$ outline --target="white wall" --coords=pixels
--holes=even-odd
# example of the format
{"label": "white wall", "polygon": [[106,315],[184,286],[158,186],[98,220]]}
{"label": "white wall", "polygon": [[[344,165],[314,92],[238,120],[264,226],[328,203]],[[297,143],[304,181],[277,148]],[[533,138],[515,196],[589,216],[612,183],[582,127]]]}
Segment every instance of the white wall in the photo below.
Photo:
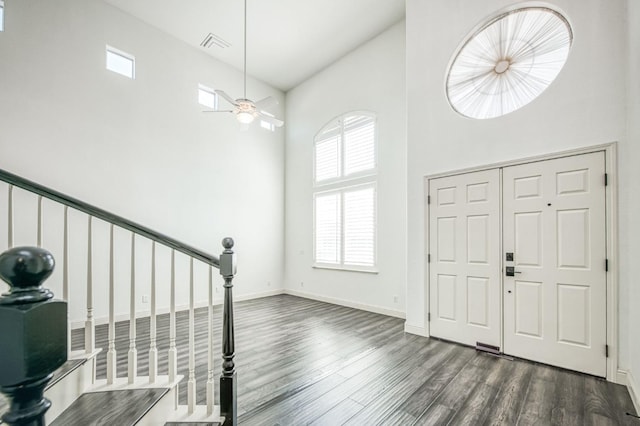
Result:
{"label": "white wall", "polygon": [[408,258],[407,325],[426,330],[427,297],[426,293],[424,177],[431,174],[580,147],[619,141],[620,275],[620,367],[629,367],[627,334],[629,309],[628,297],[633,278],[630,267],[640,255],[636,244],[632,245],[630,192],[640,157],[626,138],[626,68],[627,64],[625,2],[603,2],[599,0],[560,0],[550,2],[565,12],[574,30],[574,43],[565,67],[556,80],[540,97],[520,110],[500,118],[488,120],[471,120],[458,115],[447,103],[444,87],[447,67],[453,53],[471,29],[495,12],[517,2],[509,0],[490,0],[481,2],[470,0],[407,0],[408,174]]}
{"label": "white wall", "polygon": [[637,329],[640,322],[640,285],[637,279],[640,274],[640,264],[638,260],[640,253],[640,221],[637,216],[640,211],[640,198],[638,188],[640,180],[640,168],[637,163],[640,158],[640,81],[638,77],[640,73],[640,3],[635,0],[628,0],[628,15],[629,37],[628,52],[629,56],[628,91],[628,106],[627,117],[628,131],[629,179],[629,189],[627,193],[628,216],[627,225],[628,243],[627,258],[627,275],[629,289],[628,300],[629,311],[627,332],[630,344],[629,353],[629,371],[635,397],[636,409],[640,411],[640,334]]}
{"label": "white wall", "polygon": [[[284,129],[271,133],[256,126],[242,133],[231,114],[203,114],[197,102],[198,83],[235,95],[242,92],[242,73],[99,0],[9,0],[5,2],[5,32],[0,33],[0,167],[140,223],[215,255],[221,252],[221,238],[234,236],[240,265],[234,294],[243,296],[283,287]],[[72,275],[72,319],[81,318],[84,305],[86,219],[76,213],[72,215],[71,262],[79,268]],[[128,311],[129,247],[127,233],[116,232],[117,313]],[[27,226],[35,223],[35,198],[16,193],[16,244],[35,244],[35,230],[26,230]],[[106,43],[136,56],[136,80],[131,80],[104,69]],[[60,262],[62,210],[54,205],[45,204],[45,247],[51,247]],[[149,243],[140,240],[138,266],[138,309],[149,310],[149,305],[140,305],[140,294],[149,293]],[[103,257],[96,260],[96,316],[106,316],[106,264]],[[284,94],[260,82],[249,79],[248,92],[255,100],[271,94],[280,100],[279,116],[284,115]],[[6,186],[0,186],[0,250],[6,249]],[[179,305],[188,301],[188,273],[186,261],[179,261]],[[108,227],[97,223],[95,250],[106,254]],[[197,299],[206,300],[206,268],[198,268]],[[168,268],[160,266],[161,305],[167,305]],[[60,295],[60,267],[48,284]],[[168,252],[161,251],[158,256],[168,259]],[[219,285],[221,280],[215,271],[214,281]]]}
{"label": "white wall", "polygon": [[[285,277],[286,289],[313,297],[403,316],[405,300],[406,220],[406,145],[405,70],[405,25],[402,21],[287,93],[286,192],[286,267]],[[317,269],[313,269],[313,209],[312,200],[313,178],[313,139],[317,132],[328,122],[340,114],[355,110],[366,110],[376,113],[378,122],[379,171],[378,178],[378,274]]]}

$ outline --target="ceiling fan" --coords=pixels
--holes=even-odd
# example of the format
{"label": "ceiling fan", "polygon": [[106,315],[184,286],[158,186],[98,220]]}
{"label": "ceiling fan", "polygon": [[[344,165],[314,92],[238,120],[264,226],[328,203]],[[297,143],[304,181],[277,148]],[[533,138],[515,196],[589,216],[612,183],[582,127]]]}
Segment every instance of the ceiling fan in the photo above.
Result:
{"label": "ceiling fan", "polygon": [[234,107],[232,110],[217,110],[211,112],[230,112],[235,114],[236,118],[241,124],[246,125],[250,124],[256,118],[268,123],[276,127],[280,127],[285,123],[281,120],[266,112],[270,109],[278,105],[278,100],[270,96],[255,102],[247,98],[246,92],[247,78],[246,66],[247,60],[247,0],[244,0],[244,65],[243,69],[244,87],[244,94],[242,98],[234,99],[222,90],[215,90],[216,94],[223,98]]}

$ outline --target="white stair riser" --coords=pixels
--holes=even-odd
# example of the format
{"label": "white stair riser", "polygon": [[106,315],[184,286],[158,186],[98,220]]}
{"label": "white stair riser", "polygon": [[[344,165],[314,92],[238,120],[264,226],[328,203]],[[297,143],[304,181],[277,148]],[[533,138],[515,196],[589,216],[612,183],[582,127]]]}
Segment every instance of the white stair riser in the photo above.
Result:
{"label": "white stair riser", "polygon": [[175,406],[177,399],[177,387],[173,387],[151,408],[135,426],[163,426],[166,422],[170,415],[175,410]]}
{"label": "white stair riser", "polygon": [[95,358],[88,360],[83,364],[68,374],[45,392],[45,397],[51,401],[52,405],[45,415],[46,424],[48,424],[67,408],[83,393],[91,386],[93,379]]}

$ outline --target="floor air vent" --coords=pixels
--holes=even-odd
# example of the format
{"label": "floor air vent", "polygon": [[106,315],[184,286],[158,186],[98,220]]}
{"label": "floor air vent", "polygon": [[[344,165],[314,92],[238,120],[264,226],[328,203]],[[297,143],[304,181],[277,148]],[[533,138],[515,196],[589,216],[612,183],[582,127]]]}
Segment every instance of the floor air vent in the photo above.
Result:
{"label": "floor air vent", "polygon": [[500,347],[487,344],[479,342],[476,342],[476,350],[489,353],[496,355],[500,355],[501,354]]}

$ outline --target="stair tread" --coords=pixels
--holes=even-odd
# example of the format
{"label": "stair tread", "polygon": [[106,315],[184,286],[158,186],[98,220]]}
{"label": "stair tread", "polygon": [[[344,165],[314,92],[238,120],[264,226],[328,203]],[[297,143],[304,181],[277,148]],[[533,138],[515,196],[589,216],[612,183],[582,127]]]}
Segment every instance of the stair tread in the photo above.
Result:
{"label": "stair tread", "polygon": [[51,426],[88,425],[117,425],[121,426],[134,425],[170,390],[166,388],[149,388],[143,389],[122,390],[86,393],[81,396],[49,425]]}
{"label": "stair tread", "polygon": [[[80,366],[84,364],[88,360],[85,358],[80,359],[68,360],[59,368],[54,372],[54,376],[51,381],[47,384],[46,389],[49,389],[61,380]],[[6,397],[2,394],[0,394],[0,416],[6,412],[9,408],[9,402]],[[2,422],[0,419],[0,425]]]}
{"label": "stair tread", "polygon": [[216,422],[168,422],[163,426],[220,426],[221,424],[222,423]]}

